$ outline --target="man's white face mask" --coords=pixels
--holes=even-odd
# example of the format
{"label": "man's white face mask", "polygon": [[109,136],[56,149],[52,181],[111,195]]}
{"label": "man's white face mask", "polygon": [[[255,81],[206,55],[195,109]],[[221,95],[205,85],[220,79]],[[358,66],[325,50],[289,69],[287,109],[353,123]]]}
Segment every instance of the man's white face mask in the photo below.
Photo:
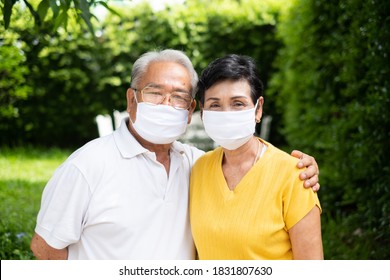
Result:
{"label": "man's white face mask", "polygon": [[255,117],[255,113],[258,102],[257,102],[254,108],[240,111],[203,111],[203,117],[202,117],[205,130],[209,137],[215,141],[219,145],[228,150],[233,150],[238,148],[250,140],[254,133],[256,124]]}
{"label": "man's white face mask", "polygon": [[173,142],[185,133],[187,127],[189,111],[181,109],[176,109],[168,105],[154,105],[143,102],[137,103],[136,121],[134,122],[130,119],[131,123],[138,134],[144,139],[151,143],[158,144],[168,144]]}

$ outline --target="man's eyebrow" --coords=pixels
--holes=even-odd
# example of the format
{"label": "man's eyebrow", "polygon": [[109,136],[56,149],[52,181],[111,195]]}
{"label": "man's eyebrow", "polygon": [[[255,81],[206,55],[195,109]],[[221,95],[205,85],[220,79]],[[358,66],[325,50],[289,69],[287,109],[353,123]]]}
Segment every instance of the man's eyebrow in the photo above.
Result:
{"label": "man's eyebrow", "polygon": [[175,89],[172,91],[176,92],[181,92],[191,94],[190,90],[179,88],[174,88]]}
{"label": "man's eyebrow", "polygon": [[[164,89],[164,86],[163,85],[151,82],[152,83],[147,83],[145,87],[151,87],[159,89]],[[191,90],[184,89],[182,88],[174,87],[172,91],[173,92],[181,92],[191,94]]]}
{"label": "man's eyebrow", "polygon": [[162,85],[151,82],[152,83],[147,83],[145,87],[150,87],[159,88],[160,89],[164,87]]}

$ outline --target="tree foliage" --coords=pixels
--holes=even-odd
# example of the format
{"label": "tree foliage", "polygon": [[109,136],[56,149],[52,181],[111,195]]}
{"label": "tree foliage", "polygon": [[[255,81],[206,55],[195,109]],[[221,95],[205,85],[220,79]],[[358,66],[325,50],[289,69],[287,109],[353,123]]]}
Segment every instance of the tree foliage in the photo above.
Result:
{"label": "tree foliage", "polygon": [[91,13],[91,9],[97,6],[102,6],[114,13],[117,13],[107,5],[108,0],[63,0],[59,1],[55,0],[1,0],[3,17],[3,21],[5,29],[9,28],[11,21],[12,14],[14,13],[14,5],[18,3],[22,2],[32,17],[36,28],[39,29],[48,24],[52,25],[53,29],[50,31],[55,31],[60,27],[67,28],[69,19],[75,19],[78,21],[83,21],[87,26],[92,34],[94,33],[92,19],[97,17]]}
{"label": "tree foliage", "polygon": [[125,92],[128,86],[132,64],[142,53],[158,48],[172,48],[182,50],[188,54],[199,72],[212,60],[228,53],[238,53],[250,55],[256,58],[261,67],[263,80],[267,80],[272,70],[272,60],[280,43],[275,38],[275,25],[278,8],[274,6],[257,5],[256,1],[246,0],[247,9],[240,9],[236,1],[228,1],[214,2],[206,7],[198,0],[188,1],[187,6],[172,6],[160,11],[154,11],[146,2],[134,7],[120,7],[122,18],[109,13],[105,20],[95,23],[95,35],[74,20],[68,22],[68,29],[58,28],[52,33],[54,22],[49,22],[44,27],[46,32],[36,29],[29,12],[22,9],[5,33],[4,45],[17,46],[24,57],[24,63],[19,63],[29,71],[27,83],[32,89],[27,98],[14,103],[20,115],[8,120],[7,130],[0,131],[0,141],[5,144],[28,143],[45,145],[76,146],[98,136],[94,117],[101,113],[112,113],[113,109],[122,110],[126,108]]}

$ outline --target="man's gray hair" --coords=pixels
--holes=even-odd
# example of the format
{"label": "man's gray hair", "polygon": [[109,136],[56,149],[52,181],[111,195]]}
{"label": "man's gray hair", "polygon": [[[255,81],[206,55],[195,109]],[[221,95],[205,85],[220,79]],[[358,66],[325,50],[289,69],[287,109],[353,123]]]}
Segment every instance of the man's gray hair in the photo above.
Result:
{"label": "man's gray hair", "polygon": [[144,54],[139,58],[135,62],[133,66],[132,71],[131,88],[137,88],[143,74],[145,74],[150,63],[155,62],[159,62],[163,61],[168,62],[174,62],[179,64],[185,67],[188,71],[190,75],[191,79],[191,93],[194,98],[195,96],[198,80],[198,76],[188,56],[181,51],[172,49],[164,49],[166,50],[148,52]]}

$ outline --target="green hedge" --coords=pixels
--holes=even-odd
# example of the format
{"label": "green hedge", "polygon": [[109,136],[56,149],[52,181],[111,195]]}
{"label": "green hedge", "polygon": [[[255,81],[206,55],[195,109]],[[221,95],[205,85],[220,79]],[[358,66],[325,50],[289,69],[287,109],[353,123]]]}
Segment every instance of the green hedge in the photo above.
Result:
{"label": "green hedge", "polygon": [[321,167],[321,188],[320,196],[324,210],[324,220],[337,221],[335,230],[330,228],[330,222],[324,230],[324,246],[334,250],[325,252],[328,257],[344,259],[346,251],[357,258],[368,259],[390,258],[390,252],[384,244],[390,243],[390,202],[390,154],[388,146],[390,135],[390,97],[389,76],[390,35],[389,25],[390,3],[386,1],[338,1],[298,0],[289,13],[283,19],[278,27],[279,35],[283,40],[284,46],[280,51],[277,61],[278,73],[272,79],[272,93],[284,115],[284,134],[292,147],[301,149],[315,156]]}

